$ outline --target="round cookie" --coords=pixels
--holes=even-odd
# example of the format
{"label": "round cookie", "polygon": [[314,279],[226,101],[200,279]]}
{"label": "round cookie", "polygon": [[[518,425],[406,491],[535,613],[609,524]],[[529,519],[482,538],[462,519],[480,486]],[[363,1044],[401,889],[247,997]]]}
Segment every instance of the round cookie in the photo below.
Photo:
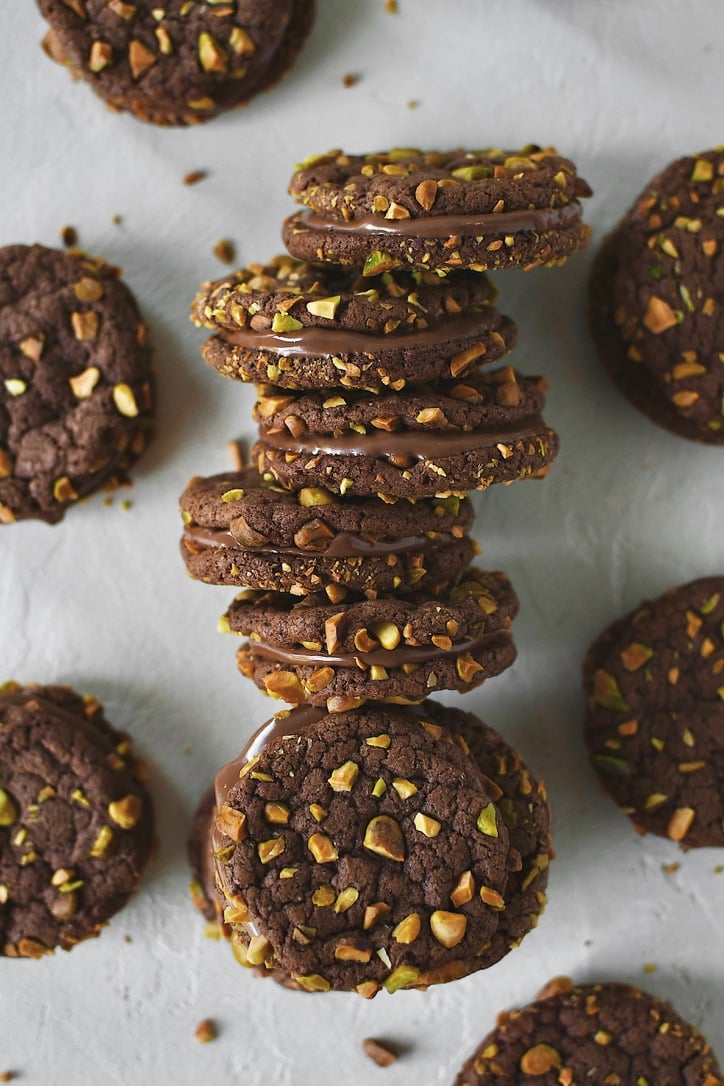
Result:
{"label": "round cookie", "polygon": [[587,652],[583,672],[587,701],[584,727],[587,746],[602,783],[640,830],[666,836],[686,847],[724,846],[724,644],[724,577],[704,578],[673,589],[618,620],[598,637]]}
{"label": "round cookie", "polygon": [[575,165],[552,150],[531,145],[518,151],[491,149],[478,151],[424,152],[413,148],[363,155],[349,155],[337,150],[308,158],[293,172],[289,192],[308,209],[285,220],[282,237],[291,254],[301,259],[363,266],[364,276],[374,276],[403,264],[430,269],[442,274],[462,268],[479,270],[559,264],[588,241],[590,230],[581,220],[580,198],[591,195],[588,185],[576,175]]}
{"label": "round cookie", "polygon": [[43,44],[49,57],[67,66],[75,78],[83,78],[114,111],[129,111],[138,119],[160,125],[195,125],[248,101],[251,97],[275,84],[293,64],[310,31],[316,11],[315,0],[230,0],[212,5],[192,0],[168,0],[161,9],[121,0],[38,0],[39,8],[52,27]]}
{"label": "round cookie", "polygon": [[484,1040],[456,1077],[455,1086],[573,1086],[615,1084],[622,1086],[723,1086],[718,1064],[706,1040],[663,1001],[625,984],[609,983],[576,987],[564,976],[546,986],[532,1005],[500,1015],[497,1026]]}
{"label": "round cookie", "polygon": [[192,318],[196,324],[218,332],[201,348],[205,360],[223,375],[292,389],[359,388],[377,392],[444,377],[458,377],[481,364],[496,361],[516,344],[516,325],[494,309],[495,290],[487,277],[470,271],[443,280],[432,272],[392,271],[376,278],[373,285],[360,277],[358,269],[306,264],[286,255],[274,258],[268,265],[253,265],[216,282],[204,284],[193,305]]}
{"label": "round cookie", "polygon": [[38,246],[16,245],[0,249],[0,518],[0,524],[33,517],[54,523],[61,519],[69,505],[115,477],[123,479],[125,468],[142,452],[150,436],[153,414],[152,386],[146,328],[130,291],[118,278],[118,270],[96,258],[65,253]]}
{"label": "round cookie", "polygon": [[434,496],[459,495],[497,483],[544,475],[558,452],[558,436],[541,418],[545,383],[541,378],[521,377],[508,367],[494,372],[473,374],[463,379],[406,389],[401,392],[375,395],[347,390],[332,397],[312,392],[296,394],[261,385],[255,411],[260,437],[252,450],[260,473],[276,480],[281,486],[296,491],[307,486],[322,486],[335,493],[411,499]]}
{"label": "round cookie", "polygon": [[38,958],[60,947],[67,950],[83,939],[95,936],[136,890],[141,874],[151,852],[153,840],[153,815],[150,798],[142,783],[143,767],[130,753],[130,739],[107,724],[101,706],[93,697],[81,697],[67,687],[22,686],[9,682],[0,689],[0,943],[0,955]]}
{"label": "round cookie", "polygon": [[339,601],[349,590],[371,596],[394,590],[403,594],[422,589],[433,593],[455,582],[471,560],[476,547],[467,535],[474,515],[469,500],[454,497],[388,505],[375,498],[341,500],[325,489],[308,487],[295,494],[264,482],[254,468],[250,469],[191,480],[180,499],[185,528],[180,549],[190,575],[207,582],[289,593],[297,597],[327,589],[329,599]]}
{"label": "round cookie", "polygon": [[600,358],[617,387],[637,409],[668,430],[680,436],[709,444],[724,445],[724,318],[724,221],[721,210],[724,187],[724,149],[676,160],[650,182],[610,236],[605,239],[594,264],[590,286],[590,322]]}
{"label": "round cookie", "polygon": [[223,768],[216,777],[217,820],[213,834],[217,879],[227,901],[226,913],[248,964],[288,972],[307,991],[352,990],[371,998],[383,985],[389,992],[453,980],[485,966],[484,954],[504,920],[509,867],[518,865],[502,813],[495,799],[495,763],[479,767],[465,745],[421,707],[415,710],[372,705],[335,716],[308,705],[277,716],[256,734],[236,761]]}
{"label": "round cookie", "polygon": [[219,623],[222,630],[250,637],[237,652],[238,668],[268,694],[294,704],[307,700],[335,712],[355,707],[365,701],[419,702],[436,689],[470,690],[513,664],[516,652],[509,630],[518,609],[518,600],[506,575],[469,569],[460,583],[435,597],[421,591],[408,599],[386,595],[374,600],[349,599],[332,604],[325,594],[309,595],[302,600],[280,593],[242,592]]}

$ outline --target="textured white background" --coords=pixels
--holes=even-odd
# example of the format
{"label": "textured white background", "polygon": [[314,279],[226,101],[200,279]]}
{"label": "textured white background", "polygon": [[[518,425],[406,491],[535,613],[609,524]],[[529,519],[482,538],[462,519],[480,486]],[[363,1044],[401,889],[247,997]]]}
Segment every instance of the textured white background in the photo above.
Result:
{"label": "textured white background", "polygon": [[[235,240],[241,262],[262,260],[280,249],[279,222],[293,207],[284,190],[293,164],[307,154],[337,146],[361,152],[401,144],[435,148],[553,143],[573,158],[596,192],[587,209],[596,245],[652,174],[677,156],[722,142],[721,4],[716,0],[403,0],[397,18],[385,13],[383,0],[321,0],[317,28],[295,71],[280,87],[242,111],[191,131],[162,131],[112,113],[39,52],[43,24],[30,0],[2,0],[0,15],[0,243],[57,243],[61,226],[75,224],[85,248],[121,265],[152,327],[159,384],[159,438],[137,469],[135,489],[106,508],[97,496],[52,529],[35,522],[2,528],[0,547],[0,678],[73,684],[102,698],[115,725],[130,730],[152,765],[161,849],[136,898],[96,940],[39,962],[0,960],[0,1069],[15,1068],[29,1084],[144,1086],[206,1082],[314,1086],[342,1083],[446,1084],[503,1007],[529,1000],[550,976],[566,971],[581,981],[616,978],[643,985],[672,1002],[706,1033],[724,1060],[724,877],[713,870],[724,856],[710,849],[683,856],[671,842],[638,838],[598,785],[582,750],[579,672],[584,648],[603,625],[644,598],[697,576],[724,572],[724,453],[668,436],[631,410],[600,372],[584,324],[584,295],[591,253],[577,256],[561,270],[499,274],[500,304],[521,326],[515,365],[551,380],[547,418],[562,434],[562,453],[547,482],[496,489],[477,497],[476,531],[488,566],[508,569],[521,599],[516,667],[463,702],[514,741],[550,788],[558,856],[551,873],[550,903],[538,929],[497,968],[445,987],[366,1002],[352,995],[304,996],[252,978],[234,963],[226,946],[208,942],[186,895],[185,837],[192,809],[218,765],[236,754],[247,735],[270,715],[271,704],[234,670],[234,641],[214,629],[233,592],[190,582],[179,559],[177,498],[189,476],[227,469],[226,440],[251,436],[251,390],[225,381],[203,365],[186,311],[199,281],[223,271],[210,250],[221,236]],[[409,1048],[395,1066],[382,1072],[361,1055],[360,1041],[369,1035],[390,1037]],[[202,1048],[192,1038],[197,1021],[208,1015],[219,1023],[219,1040]],[[183,187],[184,173],[202,167],[211,175],[197,187]],[[359,72],[360,84],[345,90],[340,77]],[[678,874],[666,876],[661,865],[679,860]]]}

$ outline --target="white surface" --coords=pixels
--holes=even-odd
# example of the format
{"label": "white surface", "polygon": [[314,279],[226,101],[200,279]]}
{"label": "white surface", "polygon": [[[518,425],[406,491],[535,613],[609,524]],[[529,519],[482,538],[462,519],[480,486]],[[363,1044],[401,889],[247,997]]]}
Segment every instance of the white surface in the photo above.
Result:
{"label": "white surface", "polygon": [[[252,436],[250,389],[223,380],[203,365],[186,310],[199,282],[224,271],[210,250],[222,236],[235,239],[240,263],[263,259],[279,250],[279,223],[294,208],[284,192],[294,161],[332,146],[363,152],[393,145],[440,147],[553,143],[573,158],[596,192],[586,211],[598,241],[653,173],[677,156],[722,142],[721,4],[713,0],[403,0],[397,18],[385,13],[383,0],[321,0],[317,28],[294,73],[281,86],[244,110],[192,131],[162,131],[114,114],[39,53],[43,24],[31,2],[2,2],[3,58],[0,70],[0,244],[37,241],[57,246],[60,227],[73,223],[85,248],[120,264],[151,325],[159,373],[159,438],[135,472],[136,487],[106,508],[97,496],[53,528],[31,522],[3,529],[0,545],[0,678],[71,683],[100,697],[115,725],[129,729],[152,764],[161,849],[136,898],[96,940],[37,963],[0,960],[0,1069],[18,1069],[23,1083],[129,1086],[242,1082],[247,1086],[450,1083],[460,1063],[507,1005],[528,1001],[551,975],[567,971],[580,981],[617,978],[646,986],[703,1029],[724,1060],[724,876],[713,873],[724,854],[707,850],[685,856],[665,840],[639,839],[598,785],[582,749],[579,669],[586,644],[612,618],[675,583],[724,570],[724,454],[665,434],[630,409],[600,371],[584,326],[584,293],[591,251],[555,271],[499,274],[500,306],[520,324],[515,366],[549,376],[548,420],[562,433],[562,453],[547,481],[491,490],[475,499],[485,565],[508,569],[521,599],[516,667],[460,702],[506,734],[549,785],[557,848],[547,912],[521,948],[492,970],[435,990],[364,1001],[352,995],[303,996],[254,979],[234,963],[227,947],[207,941],[186,894],[185,837],[193,805],[213,774],[273,708],[234,668],[235,641],[215,633],[216,621],[234,592],[190,582],[179,559],[177,498],[189,476],[227,469],[226,440]],[[403,1059],[382,1072],[360,1053],[360,1041],[371,1034],[410,1045]],[[201,1047],[192,1038],[197,1022],[208,1015],[220,1025],[218,1041]],[[203,167],[211,176],[195,188],[183,187],[182,176]],[[361,74],[357,87],[341,87],[346,72]],[[660,869],[674,860],[682,865],[673,877]]]}

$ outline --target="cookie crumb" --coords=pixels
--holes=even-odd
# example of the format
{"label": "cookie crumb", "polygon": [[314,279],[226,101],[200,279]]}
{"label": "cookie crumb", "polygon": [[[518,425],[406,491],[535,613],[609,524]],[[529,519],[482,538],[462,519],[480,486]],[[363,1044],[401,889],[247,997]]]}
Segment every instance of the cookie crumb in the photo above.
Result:
{"label": "cookie crumb", "polygon": [[124,499],[126,500],[121,501],[121,507],[125,512],[131,509],[133,504],[130,500]]}
{"label": "cookie crumb", "polygon": [[420,104],[419,100],[412,99],[407,102],[407,109],[414,110],[418,108]]}
{"label": "cookie crumb", "polygon": [[675,862],[662,865],[662,869],[665,874],[670,875],[674,874],[679,870],[680,864]]}
{"label": "cookie crumb", "polygon": [[200,1022],[195,1031],[194,1036],[197,1042],[204,1044],[215,1040],[217,1036],[217,1030],[215,1025],[210,1019],[205,1019]]}
{"label": "cookie crumb", "polygon": [[77,231],[73,226],[67,225],[61,229],[60,234],[64,246],[71,249],[77,245],[78,237]]}
{"label": "cookie crumb", "polygon": [[344,87],[351,87],[357,84],[360,80],[360,75],[353,73],[345,73],[342,78],[342,83]]}
{"label": "cookie crumb", "polygon": [[227,444],[227,450],[232,466],[235,471],[242,471],[244,467],[244,450],[241,442],[237,440],[230,440]]}
{"label": "cookie crumb", "polygon": [[713,873],[716,874],[721,874],[724,870],[724,866],[722,865],[718,865],[713,868]]}
{"label": "cookie crumb", "polygon": [[362,1047],[365,1054],[380,1067],[387,1067],[397,1061],[398,1055],[394,1048],[387,1042],[382,1042],[375,1039],[369,1038],[362,1041]]}
{"label": "cookie crumb", "polygon": [[125,936],[124,934],[124,941],[129,944],[133,942],[132,938],[130,935],[126,934]]}
{"label": "cookie crumb", "polygon": [[385,0],[385,8],[388,14],[398,14],[399,10],[397,0]]}
{"label": "cookie crumb", "polygon": [[111,222],[115,225],[119,225],[122,221],[122,217],[118,214],[113,214],[111,218]]}
{"label": "cookie crumb", "polygon": [[646,962],[643,967],[643,971],[647,974],[653,974],[656,970],[656,964],[651,962]]}
{"label": "cookie crumb", "polygon": [[220,239],[213,248],[213,254],[221,261],[225,263],[233,263],[235,255],[235,250],[233,244],[227,239]]}
{"label": "cookie crumb", "polygon": [[204,180],[208,176],[208,172],[205,170],[195,170],[187,173],[183,179],[183,184],[189,186],[195,185]]}
{"label": "cookie crumb", "polygon": [[16,1073],[12,1071],[5,1071],[0,1073],[0,1083],[7,1083],[12,1081],[16,1077]]}

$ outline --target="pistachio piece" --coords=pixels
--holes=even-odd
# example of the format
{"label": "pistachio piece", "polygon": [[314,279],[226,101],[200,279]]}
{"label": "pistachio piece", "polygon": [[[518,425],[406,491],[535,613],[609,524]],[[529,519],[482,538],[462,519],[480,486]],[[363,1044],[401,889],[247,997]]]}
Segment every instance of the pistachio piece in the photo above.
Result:
{"label": "pistachio piece", "polygon": [[133,794],[129,794],[118,800],[111,802],[108,807],[108,812],[111,819],[124,830],[130,830],[136,825],[141,815],[142,809],[142,804],[140,798]]}
{"label": "pistachio piece", "polygon": [[262,864],[268,864],[273,859],[285,851],[285,842],[283,838],[273,838],[258,843],[257,848],[257,853]]}
{"label": "pistachio piece", "polygon": [[403,778],[395,778],[392,782],[392,786],[400,797],[404,800],[410,797],[418,792],[418,789],[413,782]]}
{"label": "pistachio piece", "polygon": [[368,1038],[362,1041],[362,1048],[365,1054],[377,1065],[381,1067],[386,1067],[396,1062],[398,1056],[396,1052],[387,1044],[371,1038]]}
{"label": "pistachio piece", "polygon": [[481,833],[487,836],[498,838],[498,832],[495,807],[493,803],[490,803],[480,810],[477,820],[477,827]]}
{"label": "pistachio piece", "polygon": [[594,675],[594,700],[603,707],[611,711],[628,711],[628,706],[623,698],[616,680],[612,675],[602,669],[598,669]]}
{"label": "pistachio piece", "polygon": [[287,824],[289,820],[290,814],[289,808],[283,804],[275,802],[270,802],[265,805],[264,812],[266,820],[272,824]]}
{"label": "pistachio piece", "polygon": [[359,768],[357,764],[352,761],[348,761],[334,770],[327,780],[334,792],[350,792],[358,777],[359,773]]}
{"label": "pistachio piece", "polygon": [[541,1043],[526,1051],[523,1055],[520,1062],[520,1068],[523,1073],[534,1076],[543,1076],[553,1069],[561,1067],[561,1057],[557,1050],[549,1045]]}
{"label": "pistachio piece", "polygon": [[336,861],[339,857],[338,851],[329,837],[321,833],[315,833],[308,839],[307,847],[314,857],[315,861],[321,864]]}
{"label": "pistachio piece", "polygon": [[228,57],[226,52],[210,33],[204,32],[199,35],[198,42],[198,59],[203,70],[207,72],[226,72],[228,65]]}
{"label": "pistachio piece", "polygon": [[390,906],[383,902],[377,902],[365,908],[363,923],[363,929],[368,930],[376,924],[381,917],[390,911]]}
{"label": "pistachio piece", "polygon": [[0,789],[0,827],[6,827],[12,825],[19,817],[19,809],[17,804],[5,790]]}
{"label": "pistachio piece", "polygon": [[419,970],[411,966],[401,965],[394,970],[387,978],[384,982],[384,986],[388,993],[392,994],[400,989],[414,985],[419,976]]}
{"label": "pistachio piece", "polygon": [[402,944],[409,944],[415,941],[419,935],[421,928],[421,923],[419,914],[413,913],[406,917],[396,925],[392,932],[392,936],[395,941]]}
{"label": "pistachio piece", "polygon": [[90,366],[76,376],[69,378],[69,383],[74,396],[79,399],[86,399],[91,395],[100,378],[100,370],[94,366]]}
{"label": "pistachio piece", "polygon": [[435,939],[448,949],[458,945],[464,938],[467,926],[467,917],[460,913],[455,913],[437,909],[430,917],[430,928]]}
{"label": "pistachio piece", "polygon": [[440,832],[441,826],[440,822],[420,812],[415,815],[414,824],[417,830],[429,838],[436,838]]}
{"label": "pistachio piece", "polygon": [[450,899],[453,905],[458,908],[472,900],[475,892],[475,884],[474,879],[470,870],[466,870],[459,877],[450,895]]}
{"label": "pistachio piece", "polygon": [[377,736],[368,737],[366,740],[366,744],[373,747],[388,749],[391,742],[391,738],[388,734],[384,733]]}
{"label": "pistachio piece", "polygon": [[204,1019],[198,1025],[194,1033],[194,1037],[197,1042],[203,1044],[213,1041],[217,1036],[217,1030],[213,1022],[209,1019]]}
{"label": "pistachio piece", "polygon": [[328,319],[333,319],[341,300],[341,295],[328,297],[319,299],[314,299],[306,304],[307,311],[312,315]]}
{"label": "pistachio piece", "polygon": [[367,826],[363,842],[364,847],[370,851],[396,862],[405,862],[405,843],[402,831],[398,823],[388,815],[380,815],[372,819]]}
{"label": "pistachio piece", "polygon": [[299,491],[297,498],[299,504],[305,507],[309,507],[317,505],[337,504],[338,499],[329,491],[320,487],[306,487]]}
{"label": "pistachio piece", "polygon": [[303,328],[303,324],[288,313],[277,312],[274,316],[271,330],[274,332],[289,332],[296,331]]}
{"label": "pistachio piece", "polygon": [[437,184],[434,179],[430,178],[419,183],[415,191],[415,198],[420,205],[426,212],[430,211],[435,201],[438,190]]}
{"label": "pistachio piece", "polygon": [[262,935],[258,935],[251,938],[246,953],[246,960],[249,965],[261,965],[269,956],[273,948],[268,939]]}
{"label": "pistachio piece", "polygon": [[688,807],[680,807],[675,810],[667,826],[667,833],[670,838],[675,841],[680,841],[684,839],[694,821],[696,814],[695,809]]}
{"label": "pistachio piece", "polygon": [[130,418],[136,417],[139,413],[139,409],[133,391],[129,385],[125,383],[120,383],[113,387],[113,397],[114,403],[119,413]]}
{"label": "pistachio piece", "polygon": [[354,887],[348,887],[339,893],[335,902],[334,909],[335,913],[339,914],[348,911],[355,903],[359,897],[359,891]]}
{"label": "pistachio piece", "polygon": [[132,39],[129,45],[128,52],[129,63],[132,77],[135,81],[138,79],[155,64],[158,58],[144,43],[137,39]]}
{"label": "pistachio piece", "polygon": [[101,828],[90,850],[90,856],[97,859],[104,859],[107,855],[113,839],[113,832],[110,826],[104,825]]}

